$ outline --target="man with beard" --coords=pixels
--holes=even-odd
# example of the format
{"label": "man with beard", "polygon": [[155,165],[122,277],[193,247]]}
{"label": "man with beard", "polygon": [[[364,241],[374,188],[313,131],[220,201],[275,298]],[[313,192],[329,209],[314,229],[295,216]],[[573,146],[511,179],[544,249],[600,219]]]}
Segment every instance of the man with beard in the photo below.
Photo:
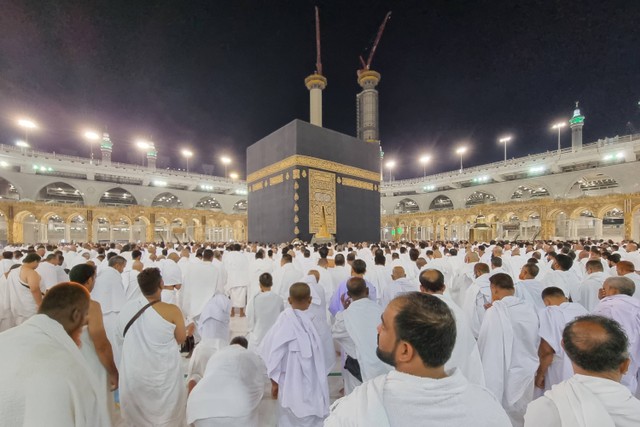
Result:
{"label": "man with beard", "polygon": [[325,427],[344,426],[374,426],[381,427],[414,425],[419,420],[427,420],[430,426],[511,426],[508,417],[495,398],[485,388],[469,383],[457,368],[447,373],[444,366],[452,353],[456,338],[456,325],[455,320],[447,304],[434,296],[415,292],[401,295],[393,300],[385,309],[378,327],[379,341],[377,352],[380,359],[396,368],[389,373],[379,376],[358,387],[349,395],[335,402],[325,423]]}

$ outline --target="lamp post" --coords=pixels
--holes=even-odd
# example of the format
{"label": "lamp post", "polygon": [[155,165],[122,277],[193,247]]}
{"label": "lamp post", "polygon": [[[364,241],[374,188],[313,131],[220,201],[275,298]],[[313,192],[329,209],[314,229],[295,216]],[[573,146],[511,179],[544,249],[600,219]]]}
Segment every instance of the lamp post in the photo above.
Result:
{"label": "lamp post", "polygon": [[98,133],[94,131],[88,130],[83,133],[85,138],[89,141],[90,147],[90,164],[93,164],[94,155],[93,150],[93,142],[98,140],[100,137]]}
{"label": "lamp post", "polygon": [[499,139],[499,143],[505,144],[504,145],[504,161],[506,165],[507,159],[507,143],[509,143],[512,139],[512,137],[511,136],[507,136]]}
{"label": "lamp post", "polygon": [[389,171],[389,183],[392,179],[392,171],[396,164],[397,163],[393,160],[387,161],[385,165]]}
{"label": "lamp post", "polygon": [[558,155],[562,154],[561,153],[561,130],[566,126],[566,122],[557,122],[559,123],[555,123],[552,127],[552,129],[556,130],[557,128],[558,134]]}
{"label": "lamp post", "polygon": [[224,156],[220,158],[220,159],[224,166],[224,171],[225,171],[224,176],[226,179],[227,175],[228,165],[232,162],[230,157]]}
{"label": "lamp post", "polygon": [[431,156],[429,155],[424,155],[420,157],[419,161],[423,166],[423,178],[426,177],[426,167],[427,163],[431,160]]}
{"label": "lamp post", "polygon": [[466,153],[467,149],[465,146],[464,146],[457,148],[456,153],[456,154],[460,155],[460,173],[464,172],[463,171],[463,155]]}
{"label": "lamp post", "polygon": [[142,161],[141,165],[144,166],[144,158],[147,151],[151,146],[152,145],[148,142],[143,140],[140,140],[136,142],[136,144],[137,148],[141,150],[142,154]]}
{"label": "lamp post", "polygon": [[187,149],[183,149],[181,152],[181,153],[186,159],[186,170],[188,174],[189,172],[189,159],[193,156],[193,152]]}
{"label": "lamp post", "polygon": [[29,131],[38,128],[38,126],[33,120],[25,118],[24,118],[17,120],[17,124],[25,130],[25,141],[28,145],[29,141],[28,137],[29,135]]}

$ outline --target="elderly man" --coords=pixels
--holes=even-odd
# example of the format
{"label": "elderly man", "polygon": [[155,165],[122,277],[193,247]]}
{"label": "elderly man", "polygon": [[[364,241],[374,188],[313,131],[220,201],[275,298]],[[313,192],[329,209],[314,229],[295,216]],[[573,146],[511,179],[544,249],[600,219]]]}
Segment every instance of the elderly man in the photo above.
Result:
{"label": "elderly man", "polygon": [[485,389],[469,382],[457,369],[446,371],[444,366],[453,351],[456,339],[456,327],[455,320],[446,303],[434,296],[417,293],[408,293],[395,298],[385,309],[378,327],[379,341],[377,352],[379,358],[396,368],[387,374],[379,376],[357,388],[349,395],[335,402],[325,423],[325,427],[347,426],[378,427],[422,425],[454,427],[471,426],[510,427],[509,419],[494,397]]}
{"label": "elderly man", "polygon": [[86,324],[90,303],[90,293],[79,284],[64,283],[51,288],[42,301],[38,313],[19,326],[0,334],[0,385],[0,426],[106,427],[111,425],[102,397],[106,384],[100,384],[78,348],[82,328]]}
{"label": "elderly man", "polygon": [[376,328],[383,312],[382,308],[375,302],[368,298],[369,292],[364,279],[359,277],[352,277],[347,282],[347,294],[343,299],[346,309],[336,314],[335,320],[332,330],[333,338],[341,345],[345,360],[343,375],[345,388],[345,394],[349,394],[356,386],[377,376],[388,372],[391,368],[376,357],[377,339]]}
{"label": "elderly man", "polygon": [[539,334],[541,338],[538,353],[540,360],[540,365],[536,374],[535,383],[538,388],[548,390],[553,386],[569,378],[574,374],[571,363],[564,351],[561,344],[563,331],[567,323],[580,316],[588,314],[587,310],[581,305],[577,303],[569,302],[562,290],[556,287],[550,287],[543,290],[541,295],[546,308],[538,312],[540,323]]}
{"label": "elderly man", "polygon": [[640,401],[633,396],[629,390],[619,383],[630,362],[627,350],[629,344],[625,333],[617,322],[600,316],[584,316],[571,321],[564,330],[562,338],[564,348],[573,365],[575,375],[563,382],[554,386],[541,397],[529,404],[525,417],[525,427],[606,426],[634,427],[640,425]]}
{"label": "elderly man", "polygon": [[545,306],[541,297],[541,293],[546,286],[535,278],[539,275],[539,267],[533,263],[527,263],[522,266],[518,277],[519,281],[515,285],[515,289],[516,291],[515,296],[533,305],[537,311],[544,309]]}
{"label": "elderly man", "polygon": [[493,304],[487,311],[480,332],[478,343],[484,370],[486,386],[502,404],[510,418],[513,426],[523,426],[523,417],[527,406],[533,398],[534,386],[534,374],[539,365],[538,352],[539,343],[538,328],[538,317],[533,307],[514,296],[515,290],[511,277],[503,272],[490,277],[490,286]]}
{"label": "elderly man", "polygon": [[452,312],[456,321],[456,329],[457,333],[456,340],[451,357],[445,365],[447,371],[457,367],[470,382],[483,386],[485,385],[484,374],[478,348],[470,327],[468,319],[460,307],[448,296],[444,293],[446,289],[445,280],[443,273],[435,269],[429,269],[422,272],[419,276],[421,292],[432,295],[444,301]]}
{"label": "elderly man", "polygon": [[637,387],[637,376],[640,365],[640,300],[633,297],[635,290],[635,286],[632,280],[626,277],[612,277],[605,280],[601,293],[602,299],[593,311],[593,314],[599,315],[610,318],[618,322],[626,333],[629,339],[629,355],[630,359],[629,370],[622,378],[621,383],[629,388],[632,393],[636,393]]}
{"label": "elderly man", "polygon": [[411,279],[407,278],[404,268],[400,266],[393,267],[391,276],[392,282],[385,288],[381,298],[381,304],[383,308],[387,306],[389,302],[402,293],[411,292],[415,292],[419,290],[419,287],[416,279]]}

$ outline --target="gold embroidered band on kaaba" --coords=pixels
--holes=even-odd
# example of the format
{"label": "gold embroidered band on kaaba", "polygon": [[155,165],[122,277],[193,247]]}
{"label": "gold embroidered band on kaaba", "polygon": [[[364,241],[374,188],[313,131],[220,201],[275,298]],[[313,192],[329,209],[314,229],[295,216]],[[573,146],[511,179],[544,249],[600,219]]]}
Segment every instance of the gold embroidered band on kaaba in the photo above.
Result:
{"label": "gold embroidered band on kaaba", "polygon": [[248,175],[247,182],[250,185],[268,176],[297,166],[308,167],[334,172],[340,174],[347,175],[376,182],[380,182],[380,173],[350,166],[335,162],[302,155],[294,155],[252,173]]}

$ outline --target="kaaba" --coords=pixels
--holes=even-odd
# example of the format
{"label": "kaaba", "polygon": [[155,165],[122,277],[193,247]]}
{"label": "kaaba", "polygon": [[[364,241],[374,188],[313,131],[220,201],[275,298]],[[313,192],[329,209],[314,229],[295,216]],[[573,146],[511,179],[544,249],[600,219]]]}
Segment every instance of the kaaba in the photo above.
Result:
{"label": "kaaba", "polygon": [[274,243],[291,241],[297,239],[309,242],[312,238],[329,235],[338,242],[379,240],[380,226],[380,152],[378,143],[371,143],[299,120],[295,120],[250,146],[247,150],[248,220],[248,239],[253,242]]}

